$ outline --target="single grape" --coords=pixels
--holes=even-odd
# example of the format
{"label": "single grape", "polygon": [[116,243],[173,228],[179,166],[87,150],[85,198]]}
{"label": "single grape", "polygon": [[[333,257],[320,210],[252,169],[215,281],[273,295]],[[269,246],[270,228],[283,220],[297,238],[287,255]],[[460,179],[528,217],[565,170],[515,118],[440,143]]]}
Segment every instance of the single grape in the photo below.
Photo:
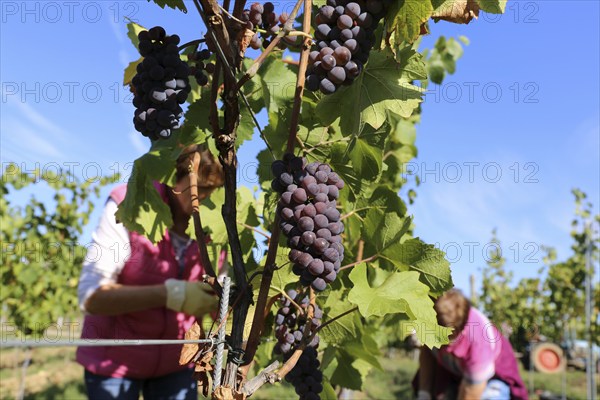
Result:
{"label": "single grape", "polygon": [[317,258],[310,263],[308,267],[307,267],[310,273],[315,276],[318,276],[322,274],[324,270],[324,264],[322,260]]}
{"label": "single grape", "polygon": [[318,228],[316,229],[320,229],[328,227],[329,223],[329,222],[326,216],[322,214],[319,214],[314,217],[314,226]]}
{"label": "single grape", "polygon": [[353,35],[352,30],[348,29],[345,29],[340,32],[339,39],[340,39],[345,42],[346,41],[353,38]]}
{"label": "single grape", "polygon": [[359,50],[360,48],[358,42],[354,39],[349,39],[344,43],[344,47],[346,47],[352,54],[356,54]]}
{"label": "single grape", "polygon": [[327,283],[331,283],[331,282],[335,281],[335,280],[337,276],[337,272],[334,270],[330,271],[330,272],[323,276],[323,280]]}
{"label": "single grape", "polygon": [[331,6],[323,6],[319,11],[318,15],[319,15],[322,22],[324,23],[328,23],[332,22],[333,17],[335,10],[335,8]]}
{"label": "single grape", "polygon": [[339,222],[328,223],[328,229],[331,231],[332,235],[338,235],[342,232],[343,228],[342,229],[343,224]]}
{"label": "single grape", "polygon": [[319,89],[321,80],[316,74],[311,74],[313,75],[309,75],[306,79],[306,88],[311,91],[316,91]]}
{"label": "single grape", "polygon": [[298,222],[298,227],[303,231],[313,231],[314,227],[314,223],[312,218],[308,217],[301,217]]}
{"label": "single grape", "polygon": [[323,40],[327,38],[331,30],[330,26],[326,24],[322,24],[318,25],[315,31],[315,37],[319,40]]}
{"label": "single grape", "polygon": [[342,30],[345,29],[349,29],[353,27],[354,23],[353,18],[347,15],[342,15],[338,18],[337,23],[337,27]]}
{"label": "single grape", "polygon": [[352,18],[353,19],[357,18],[361,13],[361,8],[359,4],[354,2],[349,2],[345,7],[345,14]]}
{"label": "single grape", "polygon": [[304,245],[309,246],[313,244],[314,243],[316,238],[316,234],[314,232],[310,231],[306,231],[302,233],[301,237],[301,241]]}
{"label": "single grape", "polygon": [[328,54],[322,57],[320,66],[321,65],[327,72],[336,66],[336,61],[334,57],[330,54]]}
{"label": "single grape", "polygon": [[297,203],[303,203],[307,201],[307,196],[306,191],[302,188],[296,188],[293,192],[292,199]]}
{"label": "single grape", "polygon": [[358,25],[364,28],[369,28],[373,25],[373,20],[372,15],[366,12],[361,13],[356,19],[357,25]]}
{"label": "single grape", "polygon": [[327,284],[324,279],[320,278],[316,278],[312,281],[311,286],[312,288],[317,291],[322,291],[326,288]]}
{"label": "single grape", "polygon": [[326,78],[325,78],[321,80],[319,88],[323,94],[331,94],[335,92],[337,88],[336,88],[335,84],[328,79]]}
{"label": "single grape", "polygon": [[250,12],[252,12],[253,11],[258,13],[261,14],[265,12],[264,6],[260,3],[258,2],[254,2],[250,7]]}
{"label": "single grape", "polygon": [[329,243],[326,239],[322,238],[318,238],[314,240],[313,248],[314,248],[317,254],[323,254],[325,250],[329,247]]}
{"label": "single grape", "polygon": [[339,84],[343,83],[346,78],[346,73],[343,67],[337,66],[332,69],[332,70],[328,72],[328,79],[334,83]]}
{"label": "single grape", "polygon": [[305,216],[313,218],[315,217],[317,213],[314,205],[309,203],[302,209],[302,216]]}
{"label": "single grape", "polygon": [[337,199],[339,196],[339,190],[337,186],[335,185],[330,185],[328,186],[329,190],[328,194],[331,199]]}

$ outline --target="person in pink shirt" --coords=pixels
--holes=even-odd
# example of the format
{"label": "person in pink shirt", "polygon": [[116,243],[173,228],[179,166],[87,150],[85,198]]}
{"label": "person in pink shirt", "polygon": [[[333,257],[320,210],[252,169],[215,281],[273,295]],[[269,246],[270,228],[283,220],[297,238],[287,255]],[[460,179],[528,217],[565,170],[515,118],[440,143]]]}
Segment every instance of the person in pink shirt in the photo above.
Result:
{"label": "person in pink shirt", "polygon": [[473,307],[459,290],[453,289],[440,296],[434,303],[439,325],[454,328],[449,344],[438,349],[430,349],[422,347],[419,360],[420,367],[415,380],[417,387],[417,399],[422,400],[448,400],[452,399],[467,400],[491,400],[528,399],[528,393],[520,376],[513,350],[509,342],[491,322],[480,311]]}
{"label": "person in pink shirt", "polygon": [[[201,282],[205,269],[201,263],[197,244],[186,233],[192,212],[189,175],[190,155],[200,152],[201,162],[196,174],[198,181],[198,196],[200,200],[209,196],[215,188],[223,185],[224,179],[222,167],[209,152],[196,145],[185,149],[177,164],[176,184],[173,188],[155,182],[154,187],[170,209],[173,223],[165,232],[162,240],[155,245],[137,232],[130,232],[114,218],[118,205],[125,199],[127,185],[118,186],[111,192],[98,226],[92,236],[93,242],[88,251],[79,280],[78,293],[80,307],[85,314],[82,337],[91,341],[98,339],[111,339],[118,341],[140,339],[182,339],[197,317],[217,311],[218,299],[208,284]],[[87,394],[90,399],[138,399],[141,393],[145,399],[166,399],[197,400],[197,387],[192,368],[179,365],[180,345],[126,346],[78,347],[76,359],[83,366]],[[223,262],[223,251],[219,263]]]}

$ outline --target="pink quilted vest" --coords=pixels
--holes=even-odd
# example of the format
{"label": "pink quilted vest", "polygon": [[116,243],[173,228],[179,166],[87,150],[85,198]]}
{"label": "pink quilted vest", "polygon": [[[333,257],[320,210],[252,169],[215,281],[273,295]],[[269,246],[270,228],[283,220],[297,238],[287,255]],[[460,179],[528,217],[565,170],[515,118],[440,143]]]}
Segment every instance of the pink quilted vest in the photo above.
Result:
{"label": "pink quilted vest", "polygon": [[[105,376],[141,379],[161,376],[187,368],[178,364],[181,345],[171,345],[111,347],[78,347],[76,359],[86,369],[93,373]],[[168,230],[162,241],[154,245],[146,238],[134,232],[130,232],[131,255],[118,278],[118,283],[126,285],[151,285],[162,284],[168,278],[191,280],[198,280],[204,272],[199,260],[198,248],[194,243],[188,247],[184,256],[185,266],[182,273],[176,260],[169,236]],[[120,341],[131,339],[183,339],[186,332],[191,326],[196,318],[170,310],[165,307],[161,307],[143,311],[115,316],[86,315],[82,333],[82,339],[113,339]],[[112,191],[110,197],[119,204],[124,199],[127,185],[122,185]],[[164,185],[154,184],[166,202],[166,189]]]}

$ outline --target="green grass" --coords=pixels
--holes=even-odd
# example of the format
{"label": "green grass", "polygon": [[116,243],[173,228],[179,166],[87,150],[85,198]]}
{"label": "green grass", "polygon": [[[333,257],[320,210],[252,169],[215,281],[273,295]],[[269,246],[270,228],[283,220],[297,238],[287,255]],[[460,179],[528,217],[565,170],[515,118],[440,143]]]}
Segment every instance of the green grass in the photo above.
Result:
{"label": "green grass", "polygon": [[[26,399],[85,399],[85,389],[83,383],[83,369],[74,360],[75,350],[62,348],[33,349],[32,362],[27,371],[26,384]],[[410,383],[419,363],[399,352],[388,358],[381,357],[382,372],[374,369],[366,379],[364,392],[352,392],[352,399],[360,400],[365,399],[412,399]],[[15,399],[20,383],[21,365],[26,355],[23,350],[3,350],[0,355],[0,399]],[[298,399],[289,383],[263,386],[252,398],[259,400],[273,400]],[[562,374],[553,375],[537,373],[532,373],[535,392],[539,393],[546,390],[558,395],[562,393]],[[586,399],[585,373],[580,371],[568,371],[566,375],[567,399]],[[530,384],[529,370],[520,370],[526,386]],[[532,400],[538,399],[538,395],[533,395]]]}

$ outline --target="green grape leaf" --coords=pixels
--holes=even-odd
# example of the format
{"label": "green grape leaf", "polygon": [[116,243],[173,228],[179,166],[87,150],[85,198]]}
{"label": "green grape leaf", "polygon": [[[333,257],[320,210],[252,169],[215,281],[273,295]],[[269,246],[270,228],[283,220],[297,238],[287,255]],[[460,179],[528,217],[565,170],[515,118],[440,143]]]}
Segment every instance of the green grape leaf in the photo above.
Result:
{"label": "green grape leaf", "polygon": [[402,237],[409,229],[411,221],[411,217],[400,217],[396,212],[388,212],[378,209],[370,209],[367,213],[363,224],[362,237],[371,239],[365,244],[365,257],[380,253],[389,247],[399,243]]}
{"label": "green grape leaf", "polygon": [[477,0],[482,10],[486,12],[496,14],[500,14],[504,13],[507,1],[508,0]]}
{"label": "green grape leaf", "polygon": [[443,20],[455,23],[466,24],[470,22],[473,18],[477,18],[479,16],[480,6],[477,1],[455,0],[432,0],[432,3],[434,10],[431,17],[437,22],[439,20]]}
{"label": "green grape leaf", "polygon": [[361,390],[363,382],[371,368],[368,364],[366,366],[352,356],[347,352],[338,348],[336,352],[337,366],[331,376],[331,384],[340,386],[352,390]]}
{"label": "green grape leaf", "polygon": [[398,242],[385,249],[382,253],[385,258],[396,266],[400,270],[407,271],[405,270],[415,271],[420,274],[420,281],[428,286],[432,294],[439,295],[445,291],[453,287],[450,268],[450,263],[447,261],[443,252],[432,245],[424,243],[420,239],[416,238],[407,240],[402,243]]}
{"label": "green grape leaf", "polygon": [[170,209],[161,197],[154,186],[153,181],[164,182],[172,182],[174,178],[175,162],[164,152],[154,150],[143,155],[134,162],[133,170],[129,179],[126,197],[120,205],[116,214],[118,220],[122,222],[129,231],[135,231],[145,236],[154,243],[161,240],[167,228],[172,225],[172,219]]}
{"label": "green grape leaf", "polygon": [[[419,281],[419,273],[412,271],[393,272],[380,286],[372,288],[369,284],[367,278],[367,264],[361,264],[354,267],[349,277],[353,284],[347,299],[359,307],[360,314],[366,318],[373,316],[384,316],[388,314],[406,314],[409,318],[410,326],[415,329],[420,341],[430,347],[438,347],[448,342],[448,329],[441,327],[437,324],[436,314],[433,308],[433,302],[429,296],[429,290],[427,286]],[[407,335],[412,332],[407,330],[403,334]]]}
{"label": "green grape leaf", "polygon": [[388,39],[393,34],[395,43],[407,42],[412,43],[419,37],[420,33],[421,25],[429,19],[433,11],[431,0],[398,0],[393,2],[385,18],[386,22]]}
{"label": "green grape leaf", "polygon": [[[278,269],[273,272],[273,276],[271,284],[272,288],[269,294],[271,296],[275,295],[278,293],[286,291],[286,286],[293,283],[295,284],[298,282],[298,278],[292,271],[292,269],[288,259],[289,248],[280,245],[277,252],[276,263]],[[264,259],[260,265],[265,265]]]}
{"label": "green grape leaf", "polygon": [[153,2],[163,9],[164,9],[166,5],[168,7],[173,9],[177,9],[185,13],[187,13],[187,9],[185,4],[183,0],[148,0],[148,2]]}
{"label": "green grape leaf", "polygon": [[295,73],[290,69],[288,65],[283,62],[279,55],[275,53],[271,53],[264,62],[261,68],[261,72],[257,77],[261,82],[260,86],[263,92],[262,97],[269,114],[278,112],[281,110],[286,110],[291,111],[290,103],[295,93],[295,88],[297,77]]}
{"label": "green grape leaf", "polygon": [[352,136],[348,149],[348,156],[352,163],[353,168],[357,171],[360,171],[361,177],[366,180],[377,180],[382,170],[383,154],[389,134],[388,132],[389,126],[385,124],[378,129],[374,129],[371,125],[364,125],[360,133]]}
{"label": "green grape leaf", "polygon": [[241,104],[240,113],[241,119],[236,131],[236,148],[239,148],[246,140],[251,140],[254,133],[255,125],[249,110],[244,104]]}
{"label": "green grape leaf", "polygon": [[127,35],[133,45],[136,49],[137,51],[139,45],[138,34],[142,31],[147,30],[148,29],[143,26],[138,24],[135,22],[131,21],[127,23],[127,31],[128,29]]}
{"label": "green grape leaf", "polygon": [[[226,229],[221,212],[221,207],[224,202],[225,196],[225,192],[223,188],[218,188],[209,197],[202,201],[199,209],[202,225],[205,231],[209,233],[211,241],[217,244],[226,245],[228,242],[228,238]],[[193,233],[193,225],[191,222],[188,228],[189,233]]]}
{"label": "green grape leaf", "polygon": [[378,130],[386,121],[386,112],[391,111],[404,117],[409,117],[422,100],[424,90],[412,84],[412,80],[404,74],[404,70],[413,62],[423,62],[416,53],[402,63],[398,62],[389,50],[378,52],[372,52],[368,63],[362,73],[351,86],[342,88],[332,95],[322,97],[316,110],[318,116],[325,125],[331,125],[338,119],[343,136],[355,135],[362,130],[362,125],[366,123]]}
{"label": "green grape leaf", "polygon": [[322,383],[323,387],[323,391],[319,394],[321,399],[324,400],[338,400],[338,397],[336,392],[332,385],[326,377],[325,376]]}
{"label": "green grape leaf", "polygon": [[[330,323],[323,327],[319,334],[322,340],[333,345],[341,345],[347,341],[355,339],[359,334],[362,326],[359,314],[358,312],[352,312]],[[332,290],[327,297],[326,301],[323,305],[323,309],[329,320],[353,308],[344,299],[345,295],[343,290]]]}
{"label": "green grape leaf", "polygon": [[199,144],[205,142],[207,137],[210,137],[211,133],[209,123],[210,101],[208,93],[204,91],[202,96],[198,99],[192,102],[185,113],[183,126],[180,130],[181,134],[181,141],[185,143],[190,143],[194,142]]}
{"label": "green grape leaf", "polygon": [[130,62],[128,66],[124,71],[123,85],[130,85],[133,78],[137,73],[136,69],[138,64],[142,62],[143,58],[144,57],[140,57],[138,60]]}

